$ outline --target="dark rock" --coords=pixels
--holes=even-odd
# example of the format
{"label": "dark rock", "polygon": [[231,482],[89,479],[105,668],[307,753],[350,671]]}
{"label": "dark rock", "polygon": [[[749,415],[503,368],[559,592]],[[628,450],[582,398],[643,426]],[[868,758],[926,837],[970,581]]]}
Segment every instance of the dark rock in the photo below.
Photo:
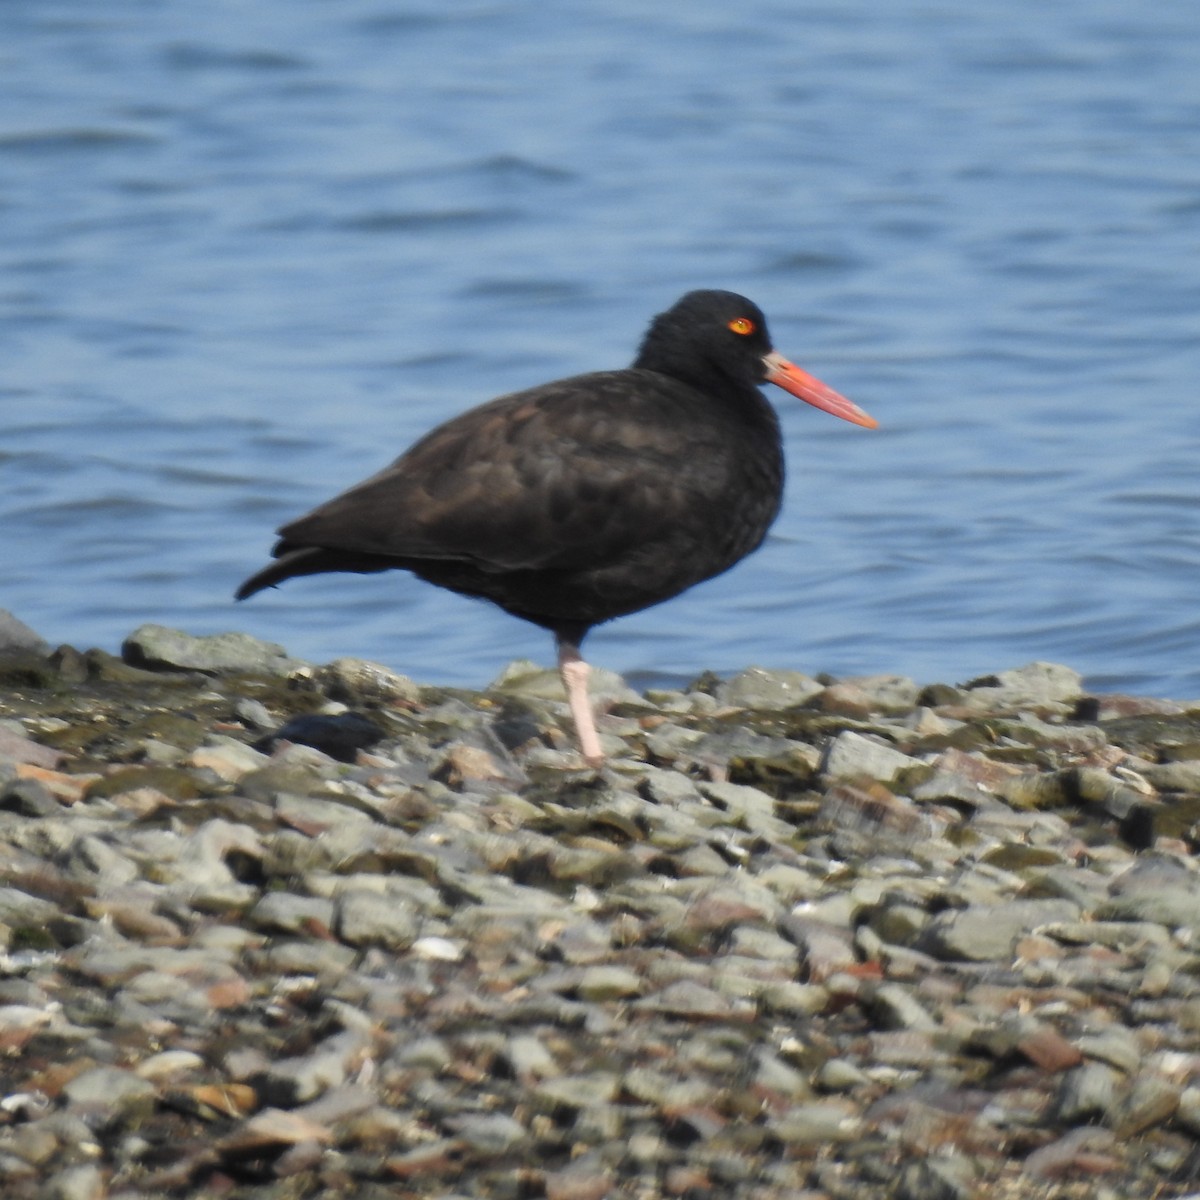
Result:
{"label": "dark rock", "polygon": [[1155,841],[1155,808],[1146,804],[1139,804],[1132,807],[1119,824],[1119,834],[1130,847],[1136,850],[1145,850],[1153,846]]}
{"label": "dark rock", "polygon": [[337,761],[348,763],[355,761],[359,750],[366,750],[379,743],[385,736],[384,731],[366,717],[356,712],[346,712],[334,715],[316,714],[303,714],[292,718],[283,725],[254,744],[255,749],[268,754],[272,753],[277,743],[283,741],[306,745],[319,750]]}

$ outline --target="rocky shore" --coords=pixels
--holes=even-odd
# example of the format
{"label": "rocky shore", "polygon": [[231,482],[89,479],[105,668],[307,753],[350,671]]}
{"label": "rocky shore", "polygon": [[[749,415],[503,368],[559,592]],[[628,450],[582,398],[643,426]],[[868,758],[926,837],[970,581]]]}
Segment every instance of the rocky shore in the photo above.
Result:
{"label": "rocky shore", "polygon": [[483,693],[427,687],[361,660],[313,666],[239,633],[201,638],[148,625],[131,634],[120,656],[45,645],[19,622],[0,614],[0,1189],[5,1199],[417,1197],[941,1200],[1200,1196],[1200,704],[1087,694],[1071,669],[1043,662],[954,686],[891,676],[836,680],[762,669],[642,696],[598,673],[607,768],[582,770],[555,675],[517,663]]}

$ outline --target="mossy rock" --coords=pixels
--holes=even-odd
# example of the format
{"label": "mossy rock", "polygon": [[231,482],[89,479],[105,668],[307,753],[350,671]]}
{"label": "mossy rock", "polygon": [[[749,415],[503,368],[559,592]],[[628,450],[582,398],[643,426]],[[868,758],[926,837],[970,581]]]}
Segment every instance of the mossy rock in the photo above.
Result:
{"label": "mossy rock", "polygon": [[198,798],[202,792],[194,773],[188,770],[170,767],[152,767],[130,766],[99,779],[88,788],[88,798],[107,798],[142,788],[153,788],[177,800],[189,800]]}
{"label": "mossy rock", "polygon": [[1018,873],[1025,869],[1056,865],[1060,865],[1063,859],[1061,854],[1048,848],[1015,844],[1010,844],[998,847],[986,853],[981,860],[984,864],[1008,871]]}
{"label": "mossy rock", "polygon": [[0,655],[0,688],[7,690],[37,690],[62,689],[65,685],[60,672],[52,661],[43,655],[28,650],[16,650]]}

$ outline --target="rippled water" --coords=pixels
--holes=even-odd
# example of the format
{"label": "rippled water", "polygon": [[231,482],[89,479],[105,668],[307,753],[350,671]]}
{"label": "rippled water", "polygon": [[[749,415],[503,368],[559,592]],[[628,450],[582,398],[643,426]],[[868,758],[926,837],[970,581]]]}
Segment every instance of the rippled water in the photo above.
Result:
{"label": "rippled water", "polygon": [[1039,657],[1070,662],[1099,687],[1200,696],[1197,610],[1200,426],[1200,7],[1174,0],[1150,7],[1101,0],[974,6],[903,2],[736,6],[702,0],[657,11],[622,0],[570,4],[261,1],[190,6],[45,1],[0,7],[0,601],[52,640],[114,649],[134,625],[153,620],[200,632],[242,627],[318,661],[346,653],[376,658],[424,679],[481,684],[514,655],[551,660],[549,637],[481,604],[452,598],[405,576],[307,579],[234,607],[231,590],[265,558],[273,527],[382,465],[434,422],[493,395],[558,376],[626,363],[649,317],[692,286],[744,290],[770,314],[776,345],[878,416],[874,434],[781,401],[791,473],[785,511],[767,547],[727,576],[592,635],[591,658],[646,681],[760,663],[839,673],[893,671],[949,682]]}

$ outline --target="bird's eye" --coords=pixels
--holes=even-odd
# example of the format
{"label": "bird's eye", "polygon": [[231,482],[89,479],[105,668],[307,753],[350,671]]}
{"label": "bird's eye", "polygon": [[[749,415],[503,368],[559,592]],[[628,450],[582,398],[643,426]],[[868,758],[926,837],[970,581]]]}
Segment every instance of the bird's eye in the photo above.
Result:
{"label": "bird's eye", "polygon": [[756,328],[755,323],[747,317],[737,317],[728,322],[728,328],[739,335],[748,335],[754,332]]}

